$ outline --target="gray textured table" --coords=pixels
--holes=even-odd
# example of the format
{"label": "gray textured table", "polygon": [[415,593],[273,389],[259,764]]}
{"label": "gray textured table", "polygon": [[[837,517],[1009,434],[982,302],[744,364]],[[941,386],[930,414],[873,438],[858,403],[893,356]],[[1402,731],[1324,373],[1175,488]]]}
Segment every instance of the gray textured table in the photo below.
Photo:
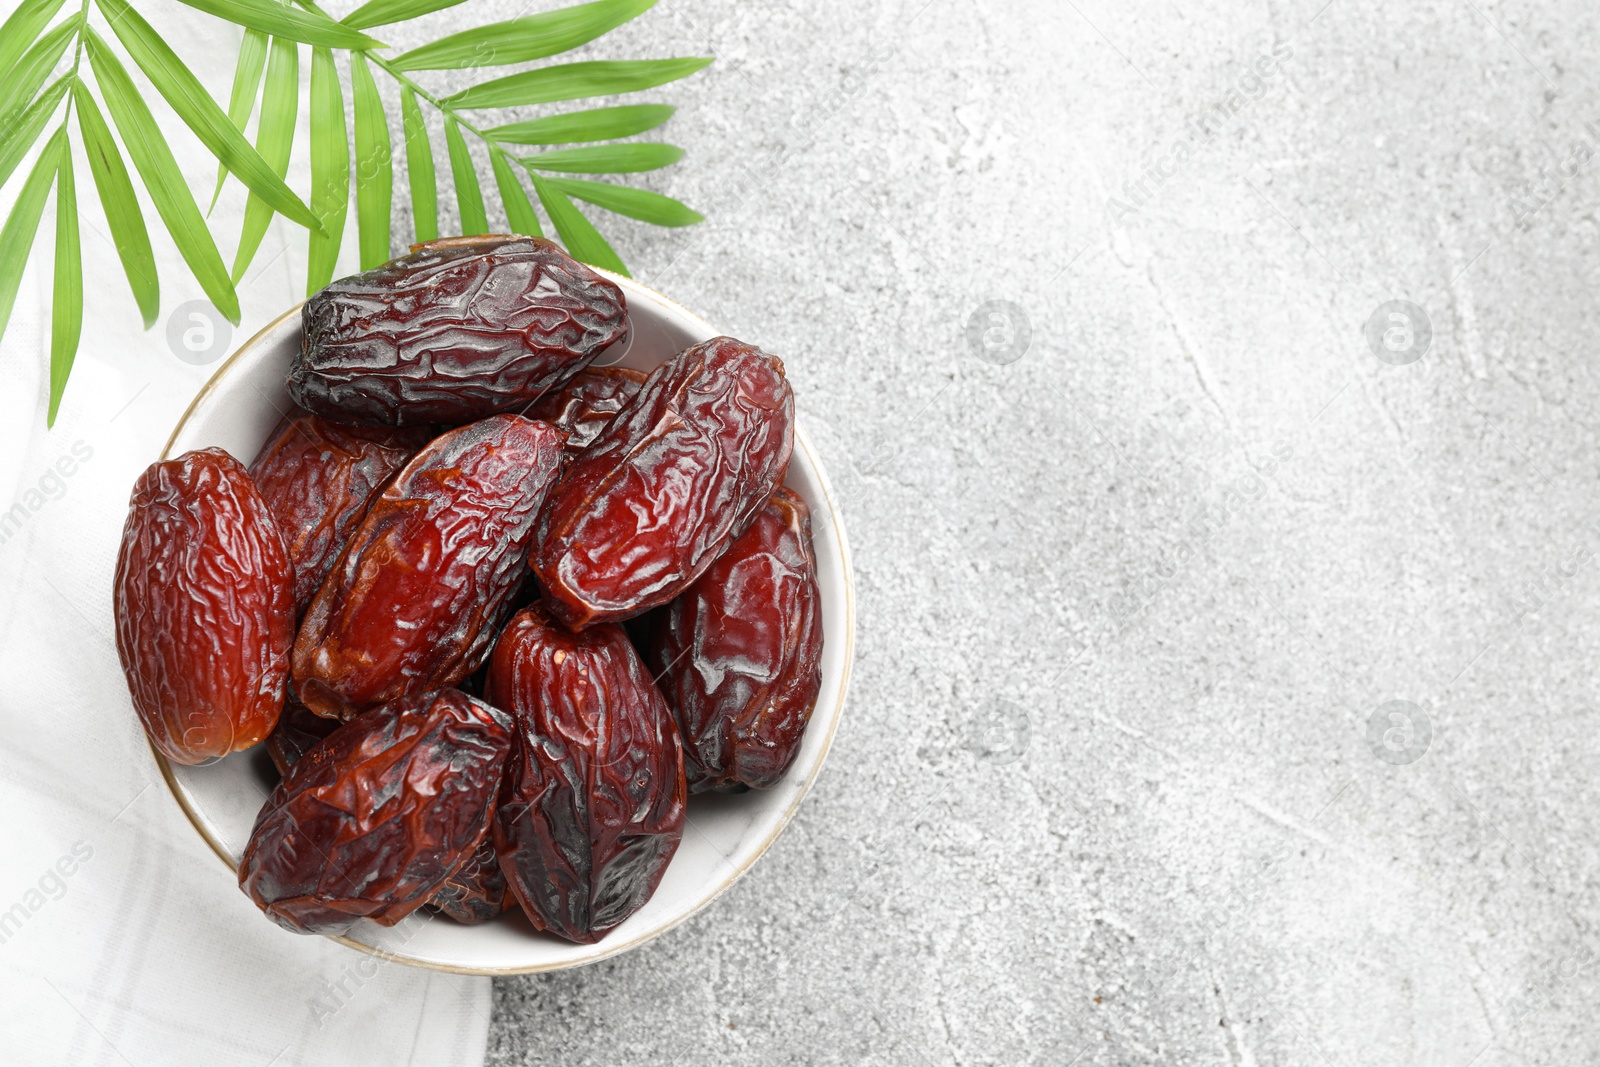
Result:
{"label": "gray textured table", "polygon": [[1595,461],[1600,385],[1587,350],[1600,248],[1594,214],[1598,13],[1579,3],[1381,5],[1368,0],[1123,5],[1103,0],[1034,3],[667,0],[598,55],[715,54],[710,72],[657,95],[684,106],[667,133],[691,155],[655,183],[713,218],[691,231],[612,227],[636,274],[727,330],[783,354],[848,513],[862,611],[851,701],[825,772],[790,830],[744,880],[705,913],[640,951],[586,970],[497,983],[490,1064],[861,1063],[1575,1064],[1596,1059],[1596,704]]}

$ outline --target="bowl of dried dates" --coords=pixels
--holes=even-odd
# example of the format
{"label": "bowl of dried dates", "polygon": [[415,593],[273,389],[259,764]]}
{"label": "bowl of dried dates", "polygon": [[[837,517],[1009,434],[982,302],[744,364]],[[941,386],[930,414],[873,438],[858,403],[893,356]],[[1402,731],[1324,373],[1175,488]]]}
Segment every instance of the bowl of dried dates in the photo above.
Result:
{"label": "bowl of dried dates", "polygon": [[816,778],[843,709],[854,623],[848,549],[822,466],[796,423],[793,393],[778,357],[717,332],[673,302],[629,280],[580,264],[549,240],[495,236],[441,240],[326,288],[264,329],[220,367],[133,490],[115,575],[115,632],[132,704],[171,792],[264,918],[293,933],[324,935],[405,963],[476,974],[524,973],[584,964],[637,946],[706,906],[771,846]]}

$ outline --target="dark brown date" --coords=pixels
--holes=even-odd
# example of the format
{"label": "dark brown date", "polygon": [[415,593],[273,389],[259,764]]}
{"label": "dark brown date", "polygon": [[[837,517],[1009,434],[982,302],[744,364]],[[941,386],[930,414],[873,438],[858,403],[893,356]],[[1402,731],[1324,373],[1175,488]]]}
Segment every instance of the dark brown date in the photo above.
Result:
{"label": "dark brown date", "polygon": [[302,312],[303,342],[286,382],[291,397],[300,407],[336,420],[401,425],[465,423],[492,413],[521,410],[548,390],[563,383],[627,332],[625,299],[620,289],[545,239],[495,236],[471,241],[438,241],[367,272],[334,282],[309,299]]}
{"label": "dark brown date", "polygon": [[287,775],[291,767],[339,726],[339,721],[316,715],[292,697],[287,697],[277,725],[266,741],[267,751],[280,775]]}
{"label": "dark brown date", "polygon": [[453,689],[415,695],[371,710],[346,723],[298,761],[271,794],[256,821],[237,873],[240,886],[276,924],[298,933],[341,933],[362,917],[392,926],[428,901],[479,847],[491,825],[500,780],[511,745],[510,720],[504,713]]}
{"label": "dark brown date", "polygon": [[365,511],[371,496],[429,439],[426,430],[346,426],[303,411],[293,413],[281,421],[248,470],[269,505],[284,537],[295,569],[295,594],[298,611],[306,608]]}
{"label": "dark brown date", "polygon": [[515,905],[515,898],[511,893],[490,837],[486,836],[475,851],[430,899],[429,903],[447,916],[464,925],[475,925],[491,920]]}
{"label": "dark brown date", "polygon": [[585,369],[564,385],[545,394],[527,411],[530,417],[549,422],[566,433],[566,456],[569,461],[588,447],[611,420],[638,392],[646,377],[645,372],[623,367],[589,368]]}
{"label": "dark brown date", "polygon": [[793,762],[820,691],[822,634],[809,511],[801,497],[781,487],[762,509],[754,524],[665,610],[646,657],[681,729],[690,792],[766,789],[776,784]]}
{"label": "dark brown date", "polygon": [[653,371],[634,399],[606,425],[586,451],[567,468],[542,513],[531,562],[551,610],[570,627],[621,620],[673,599],[744,531],[784,476],[793,446],[793,398],[779,359],[734,339],[722,336],[687,349]]}
{"label": "dark brown date", "polygon": [[151,465],[134,484],[113,582],[117,646],[135,709],[156,748],[175,762],[191,765],[254,746],[272,731],[280,716],[294,630],[293,570],[283,540],[267,504],[242,465],[224,450],[212,448]]}
{"label": "dark brown date", "polygon": [[526,574],[526,554],[536,515],[561,462],[561,434],[550,425],[513,415],[497,415],[446,433],[419,452],[375,499],[305,614],[293,652],[293,680],[299,699],[317,714],[346,720],[363,709],[413,693],[457,684],[481,664]]}
{"label": "dark brown date", "polygon": [[638,909],[650,897],[681,840],[684,827],[686,792],[680,741],[667,707],[620,626],[602,624],[575,634],[551,620],[541,606],[519,612],[504,631],[491,658],[487,686],[490,700],[513,714],[515,735],[495,822],[494,843],[512,890],[534,926],[575,942],[591,944]]}

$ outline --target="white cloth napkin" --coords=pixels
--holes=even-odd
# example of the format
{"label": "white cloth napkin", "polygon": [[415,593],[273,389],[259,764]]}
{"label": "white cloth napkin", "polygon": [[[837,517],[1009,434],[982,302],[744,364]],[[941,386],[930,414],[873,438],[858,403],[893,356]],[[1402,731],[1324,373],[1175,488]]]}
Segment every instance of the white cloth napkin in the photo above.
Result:
{"label": "white cloth napkin", "polygon": [[[384,963],[328,940],[281,932],[258,912],[189,824],[160,778],[132,711],[112,638],[111,583],[128,495],[137,473],[156,458],[188,402],[221,360],[197,366],[175,357],[167,335],[196,327],[184,303],[202,297],[147,201],[145,211],[161,273],[161,320],[143,333],[81,153],[77,169],[87,304],[82,346],[57,426],[45,430],[52,202],[0,353],[0,1004],[0,1061],[11,1064],[249,1065],[253,1067],[368,1063],[477,1066],[483,1059],[491,1004],[490,981]],[[245,320],[224,348],[228,352],[304,294],[304,232],[277,221],[240,291]],[[238,32],[153,4],[141,6],[216,95],[225,101]],[[209,199],[216,164],[148,91],[202,209]],[[214,215],[229,260],[245,199],[233,181]],[[32,158],[0,193],[0,214],[9,210]],[[304,159],[297,155],[290,185],[305,190]]]}

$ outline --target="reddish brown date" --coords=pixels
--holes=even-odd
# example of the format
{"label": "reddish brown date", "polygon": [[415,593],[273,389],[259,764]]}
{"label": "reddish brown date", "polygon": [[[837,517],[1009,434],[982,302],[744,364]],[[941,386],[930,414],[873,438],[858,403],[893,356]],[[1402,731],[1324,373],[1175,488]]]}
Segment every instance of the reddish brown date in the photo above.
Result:
{"label": "reddish brown date", "polygon": [[648,661],[681,729],[690,792],[765,789],[775,785],[793,762],[820,690],[822,633],[809,511],[801,497],[781,487],[763,507],[754,524],[667,609],[650,640]]}
{"label": "reddish brown date", "polygon": [[582,371],[566,384],[544,395],[528,412],[531,417],[549,422],[567,433],[566,456],[569,461],[588,447],[611,420],[637,393],[647,376],[642,371],[621,367],[590,368]]}
{"label": "reddish brown date", "polygon": [[481,664],[526,575],[526,553],[536,515],[560,464],[562,437],[552,426],[513,415],[499,415],[450,431],[419,452],[373,502],[305,614],[293,652],[293,681],[299,698],[315,713],[346,720],[361,710],[408,694],[457,684]]}
{"label": "reddish brown date", "polygon": [[531,562],[551,610],[572,628],[630,617],[677,597],[754,519],[756,512],[782,480],[793,445],[793,397],[779,360],[761,350],[724,336],[686,349],[654,371],[639,392],[565,472],[542,513]]}
{"label": "reddish brown date", "polygon": [[568,379],[627,332],[625,298],[617,286],[568,256],[558,245],[542,239],[497,236],[468,241],[450,240],[419,246],[411,254],[327,286],[304,304],[302,349],[291,368],[286,387],[298,406],[333,419],[392,425],[461,424],[493,413],[519,410]]}
{"label": "reddish brown date", "polygon": [[267,739],[266,746],[268,753],[280,775],[287,775],[291,767],[339,726],[339,721],[316,715],[290,696],[286,701],[277,725]]}
{"label": "reddish brown date", "polygon": [[300,612],[307,607],[347,539],[358,524],[372,495],[429,439],[426,431],[340,425],[307,412],[296,412],[281,421],[248,470],[266,500],[284,536],[295,571],[295,601]]}
{"label": "reddish brown date", "polygon": [[680,739],[667,707],[620,626],[600,625],[575,634],[551,620],[541,607],[518,612],[502,635],[491,658],[487,686],[488,699],[513,714],[515,736],[494,826],[494,845],[514,894],[534,925],[577,943],[593,943],[638,909],[650,897],[683,837],[686,794]]}
{"label": "reddish brown date", "polygon": [[113,582],[117,646],[135,709],[156,748],[176,763],[195,764],[258,744],[273,730],[281,712],[294,628],[293,568],[268,506],[240,462],[221,449],[205,449],[150,466],[134,485]]}
{"label": "reddish brown date", "polygon": [[457,922],[467,925],[476,925],[493,919],[515,904],[490,837],[486,837],[475,851],[430,899],[429,904]]}
{"label": "reddish brown date", "polygon": [[272,793],[258,817],[237,871],[241,888],[278,925],[299,933],[341,933],[362,917],[391,926],[422,906],[474,854],[488,831],[512,738],[507,715],[453,689],[409,697],[369,711],[342,726],[298,761]]}

